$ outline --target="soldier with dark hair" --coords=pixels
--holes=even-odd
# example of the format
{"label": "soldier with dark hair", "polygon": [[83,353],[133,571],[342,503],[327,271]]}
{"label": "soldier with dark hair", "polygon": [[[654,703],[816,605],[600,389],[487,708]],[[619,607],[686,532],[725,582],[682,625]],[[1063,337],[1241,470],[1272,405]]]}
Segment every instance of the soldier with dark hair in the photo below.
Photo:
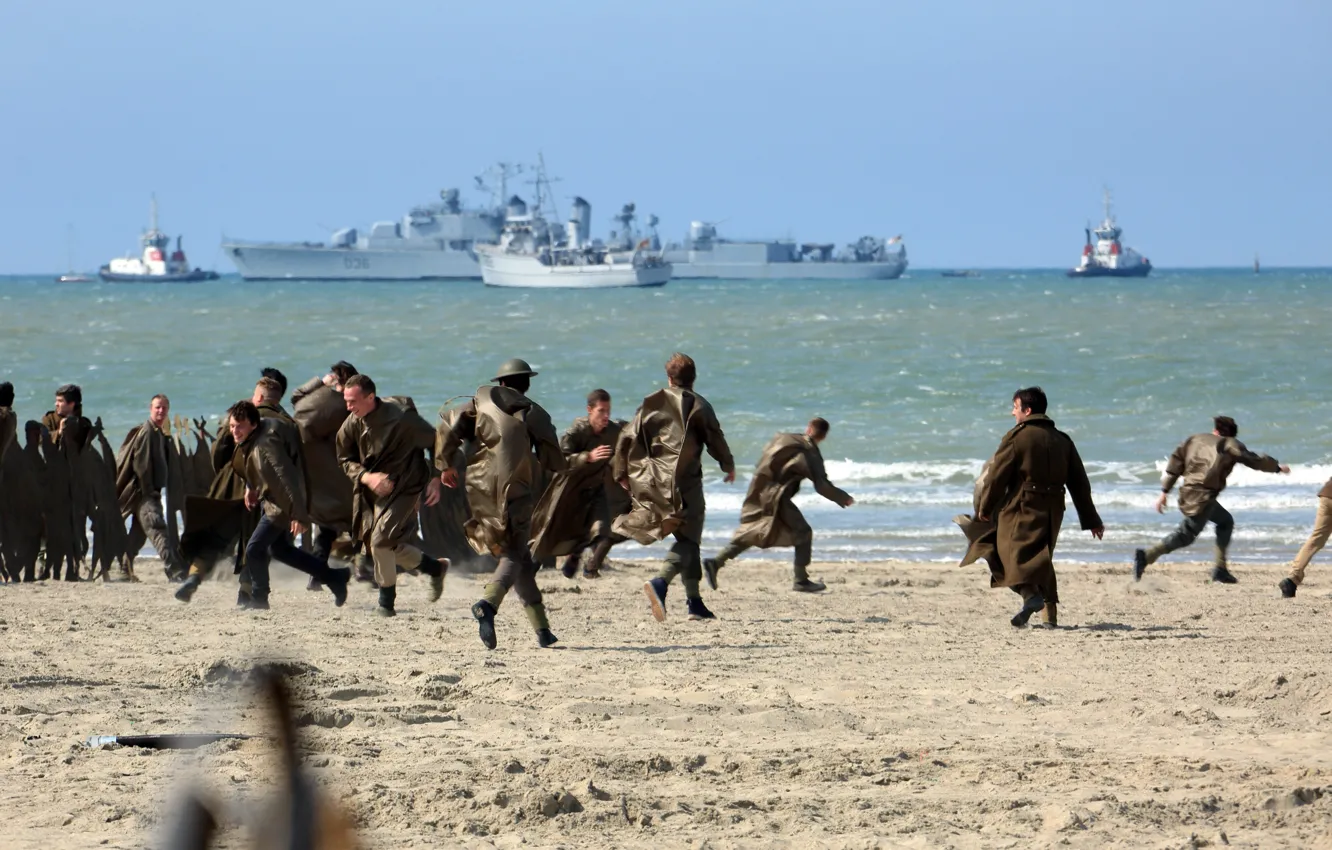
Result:
{"label": "soldier with dark hair", "polygon": [[1179,505],[1183,518],[1178,528],[1159,543],[1146,550],[1139,549],[1134,552],[1134,578],[1139,580],[1148,566],[1163,555],[1191,545],[1210,521],[1216,527],[1216,553],[1211,579],[1220,583],[1232,584],[1238,581],[1228,569],[1227,552],[1234,528],[1234,518],[1217,500],[1236,464],[1241,464],[1263,472],[1288,474],[1290,469],[1269,456],[1252,453],[1237,437],[1237,423],[1230,416],[1216,416],[1211,434],[1195,434],[1179,445],[1168,460],[1162,491],[1155,504],[1158,513],[1163,513],[1171,490],[1181,478]]}
{"label": "soldier with dark hair", "polygon": [[614,478],[631,494],[633,509],[614,520],[614,532],[648,545],[672,534],[675,539],[661,572],[643,586],[653,617],[663,623],[666,617],[665,598],[669,586],[678,575],[684,585],[688,617],[697,621],[716,617],[703,603],[700,587],[702,572],[700,545],[706,512],[703,484],[702,454],[705,449],[718,463],[728,484],[735,480],[735,463],[715,412],[707,400],[693,390],[697,368],[691,357],[677,352],[664,364],[669,386],[644,398],[631,423],[622,430],[612,466]]}
{"label": "soldier with dark hair", "polygon": [[[1057,626],[1058,591],[1053,556],[1065,509],[1065,490],[1073,501],[1082,528],[1101,540],[1105,530],[1092,500],[1090,484],[1073,440],[1057,429],[1047,414],[1047,396],[1038,386],[1015,391],[1012,401],[1012,414],[1017,425],[1004,435],[980,482],[975,496],[977,520],[987,524],[993,517],[997,526],[989,561],[992,587],[1008,587],[1021,596],[1024,604],[1009,622],[1016,627],[1025,626],[1033,614],[1044,609],[1046,626]],[[971,552],[963,564],[976,560]]]}
{"label": "soldier with dark hair", "polygon": [[764,549],[792,545],[795,549],[793,590],[803,592],[820,592],[827,588],[823,582],[809,579],[808,568],[812,558],[812,529],[792,500],[806,478],[820,495],[844,508],[854,503],[852,497],[829,482],[819,446],[827,436],[830,425],[824,418],[813,418],[803,432],[778,434],[765,448],[758,462],[741,511],[741,524],[730,542],[716,557],[703,562],[705,575],[711,588],[716,590],[718,572],[726,562],[752,547]]}
{"label": "soldier with dark hair", "polygon": [[316,578],[332,591],[337,607],[345,602],[350,572],[346,569],[334,569],[292,544],[289,535],[299,535],[309,528],[310,519],[299,433],[295,427],[274,418],[262,418],[257,408],[249,401],[241,401],[229,408],[229,429],[237,445],[231,466],[246,483],[245,504],[248,509],[261,508],[260,519],[246,545],[245,556],[252,583],[250,609],[269,609],[269,559],[274,558]]}
{"label": "soldier with dark hair", "polygon": [[282,397],[286,394],[288,387],[288,379],[279,369],[272,367],[264,367],[261,371],[261,378],[266,378],[275,381],[280,391],[277,399],[280,403]]}
{"label": "soldier with dark hair", "polygon": [[569,476],[576,477],[587,525],[584,538],[566,558],[561,571],[566,578],[574,578],[584,550],[591,548],[592,554],[582,572],[585,578],[596,578],[612,546],[626,539],[612,533],[612,520],[629,510],[630,503],[625,491],[611,477],[610,464],[620,433],[627,422],[611,418],[611,395],[601,388],[592,391],[587,398],[587,416],[576,419],[562,437],[560,443],[569,465]]}

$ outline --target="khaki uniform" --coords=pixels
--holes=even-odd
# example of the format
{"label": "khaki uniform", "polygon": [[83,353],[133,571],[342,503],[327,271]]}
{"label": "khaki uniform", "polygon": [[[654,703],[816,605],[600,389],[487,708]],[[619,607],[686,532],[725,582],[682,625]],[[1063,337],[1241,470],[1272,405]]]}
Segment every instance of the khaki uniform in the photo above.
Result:
{"label": "khaki uniform", "polygon": [[514,389],[501,386],[479,387],[472,401],[460,409],[450,426],[442,425],[437,436],[436,467],[442,471],[452,467],[465,443],[472,446],[464,480],[471,516],[464,529],[475,551],[501,559],[482,597],[497,610],[511,587],[519,595],[534,629],[548,628],[542,597],[535,578],[538,568],[531,551],[533,512],[541,493],[542,472],[559,473],[567,467],[550,417],[541,406]]}
{"label": "khaki uniform", "polygon": [[699,550],[706,510],[703,487],[702,454],[705,449],[727,474],[734,473],[734,461],[715,413],[705,398],[689,389],[669,387],[645,397],[633,420],[621,432],[611,470],[616,481],[628,479],[632,510],[614,519],[614,532],[647,545],[672,534],[676,537],[659,577],[669,582],[679,575],[689,598],[698,598],[702,571]]}
{"label": "khaki uniform", "polygon": [[765,448],[758,462],[741,510],[741,523],[731,541],[716,558],[718,567],[751,547],[763,549],[788,546],[795,547],[794,576],[796,582],[807,581],[812,552],[812,529],[792,500],[805,480],[809,480],[821,496],[840,505],[850,499],[850,495],[829,483],[819,446],[803,433],[777,434]]}
{"label": "khaki uniform", "polygon": [[[423,552],[416,546],[419,521],[417,512],[419,499],[434,474],[425,454],[434,450],[435,429],[418,414],[411,399],[379,397],[374,410],[364,417],[349,415],[340,427],[336,437],[337,456],[342,469],[353,486],[352,526],[354,539],[366,543],[374,562],[375,578],[381,588],[396,587],[397,568],[414,569],[420,565]],[[360,482],[367,472],[386,473],[395,485],[387,496],[378,496]]]}
{"label": "khaki uniform", "polygon": [[1302,584],[1307,567],[1314,555],[1323,549],[1332,533],[1332,479],[1329,479],[1318,492],[1318,503],[1314,526],[1310,535],[1299,551],[1292,565],[1290,578],[1297,586]]}
{"label": "khaki uniform", "polygon": [[1233,516],[1218,502],[1218,496],[1226,487],[1228,476],[1238,463],[1263,472],[1275,473],[1280,471],[1280,464],[1272,457],[1251,452],[1244,444],[1234,437],[1222,437],[1212,433],[1192,435],[1178,446],[1168,461],[1162,488],[1168,494],[1180,480],[1179,507],[1184,517],[1177,529],[1145,552],[1147,563],[1152,564],[1163,555],[1191,545],[1210,521],[1216,528],[1216,565],[1223,568],[1227,562],[1227,552],[1234,528]]}
{"label": "khaki uniform", "polygon": [[293,417],[299,426],[310,485],[310,511],[315,524],[342,532],[351,532],[353,489],[338,460],[336,440],[339,429],[349,415],[341,392],[314,379],[292,393]]}
{"label": "khaki uniform", "polygon": [[1049,606],[1058,603],[1057,579],[1052,559],[1065,510],[1065,490],[1072,499],[1082,528],[1088,531],[1103,526],[1093,502],[1085,469],[1073,441],[1044,414],[1033,414],[1005,434],[976,496],[979,514],[996,520],[995,550],[999,563],[991,562],[991,587],[1009,587],[1027,599],[1039,594]]}
{"label": "khaki uniform", "polygon": [[[595,574],[611,544],[624,540],[612,534],[611,519],[629,509],[628,494],[611,477],[611,460],[624,422],[612,420],[607,423],[600,434],[595,433],[586,417],[576,419],[560,440],[560,447],[569,468],[552,477],[534,511],[532,555],[538,562],[550,556],[567,555],[577,560],[584,549],[592,546],[597,550],[587,572]],[[601,445],[611,449],[611,456],[597,461],[590,460],[590,452]]]}

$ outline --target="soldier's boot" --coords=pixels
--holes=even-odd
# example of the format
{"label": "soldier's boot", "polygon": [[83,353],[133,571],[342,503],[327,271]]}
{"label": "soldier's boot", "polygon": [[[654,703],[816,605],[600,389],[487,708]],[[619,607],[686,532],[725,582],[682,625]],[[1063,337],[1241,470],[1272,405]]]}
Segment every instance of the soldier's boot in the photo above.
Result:
{"label": "soldier's boot", "polygon": [[711,590],[716,591],[718,588],[718,572],[725,562],[717,558],[706,558],[702,563],[705,580]]}
{"label": "soldier's boot", "polygon": [[1148,565],[1146,550],[1140,549],[1136,549],[1134,553],[1133,570],[1134,581],[1139,581],[1142,577]]}
{"label": "soldier's boot", "polygon": [[375,612],[379,616],[387,618],[396,616],[395,604],[396,598],[396,586],[379,587],[378,600],[378,605]]}
{"label": "soldier's boot", "polygon": [[315,577],[311,575],[306,588],[307,591],[316,592],[323,590],[324,585]]}
{"label": "soldier's boot", "polygon": [[553,645],[559,640],[550,629],[546,612],[542,602],[525,606],[525,613],[536,634],[539,646],[543,648],[547,648]]}
{"label": "soldier's boot", "polygon": [[1052,629],[1057,628],[1058,624],[1057,611],[1057,604],[1053,602],[1047,602],[1042,612],[1042,620],[1045,627]]}
{"label": "soldier's boot", "polygon": [[581,561],[581,552],[576,552],[566,557],[561,567],[561,574],[567,579],[574,579]]}
{"label": "soldier's boot", "polygon": [[1239,581],[1228,569],[1225,549],[1217,547],[1215,564],[1211,574],[1212,581],[1227,584],[1235,584]]}
{"label": "soldier's boot", "polygon": [[666,609],[665,605],[667,592],[669,586],[667,581],[660,577],[655,577],[644,583],[643,590],[649,602],[652,615],[658,622],[666,622]]}
{"label": "soldier's boot", "polygon": [[366,555],[358,553],[355,557],[355,581],[367,583],[374,587],[378,586],[374,578],[373,560]]}
{"label": "soldier's boot", "polygon": [[1046,605],[1042,595],[1034,594],[1024,599],[1024,603],[1017,614],[1012,617],[1010,621],[1011,625],[1018,628],[1024,627],[1035,613],[1041,610]]}
{"label": "soldier's boot", "polygon": [[351,579],[351,572],[349,568],[330,569],[327,585],[334,598],[335,607],[341,607],[346,603],[348,592],[348,585]]}
{"label": "soldier's boot", "polygon": [[417,569],[421,572],[426,574],[430,579],[430,591],[427,599],[433,603],[441,597],[444,589],[445,579],[450,563],[449,559],[436,559],[423,553]]}
{"label": "soldier's boot", "polygon": [[473,604],[471,608],[471,613],[478,623],[479,637],[488,650],[494,650],[497,645],[497,638],[495,628],[495,617],[498,611],[493,604],[486,600],[482,599]]}
{"label": "soldier's boot", "polygon": [[1294,598],[1296,595],[1297,585],[1291,578],[1287,577],[1280,582],[1278,586],[1281,592],[1283,598]]}
{"label": "soldier's boot", "polygon": [[687,597],[686,601],[688,618],[693,621],[708,620],[716,619],[715,614],[709,610],[703,602],[701,596],[697,597]]}
{"label": "soldier's boot", "polygon": [[246,606],[248,610],[258,610],[265,611],[270,609],[268,598],[268,594],[266,593],[252,593],[249,604]]}
{"label": "soldier's boot", "polygon": [[247,588],[242,587],[238,590],[236,606],[243,609],[250,607],[252,600],[252,596],[250,592]]}
{"label": "soldier's boot", "polygon": [[827,587],[823,582],[805,578],[807,579],[797,580],[793,583],[793,590],[798,592],[813,593],[823,592]]}
{"label": "soldier's boot", "polygon": [[173,596],[178,600],[185,603],[190,602],[194,594],[201,585],[201,577],[197,575],[191,575],[185,580],[177,590]]}
{"label": "soldier's boot", "polygon": [[597,542],[593,549],[591,558],[582,573],[584,578],[594,579],[600,577],[600,571],[609,552],[614,542],[608,537],[604,537]]}

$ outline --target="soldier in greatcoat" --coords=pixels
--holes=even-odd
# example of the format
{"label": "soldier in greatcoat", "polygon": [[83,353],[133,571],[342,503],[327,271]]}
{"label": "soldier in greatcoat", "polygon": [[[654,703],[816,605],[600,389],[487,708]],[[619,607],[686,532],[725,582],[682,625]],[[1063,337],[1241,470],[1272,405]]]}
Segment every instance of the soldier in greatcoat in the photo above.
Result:
{"label": "soldier in greatcoat", "polygon": [[[338,431],[348,415],[343,392],[345,381],[358,373],[355,367],[346,361],[338,361],[323,378],[315,378],[295,390],[292,394],[293,417],[299,426],[310,485],[310,512],[315,524],[312,552],[326,564],[338,535],[351,532],[353,489],[350,481],[343,472],[337,456],[336,439]],[[317,585],[312,581],[309,589],[318,590]]]}
{"label": "soldier in greatcoat", "polygon": [[[5,458],[9,450],[16,442],[17,418],[12,409],[14,398],[14,389],[11,382],[0,382],[0,499],[3,499],[6,485],[4,468]],[[7,533],[6,512],[0,504],[0,580],[10,580],[11,545]],[[17,581],[18,570],[15,569],[13,581]]]}
{"label": "soldier in greatcoat", "polygon": [[483,644],[493,650],[497,644],[494,620],[505,596],[512,588],[522,603],[541,647],[549,647],[558,640],[552,633],[536,578],[538,567],[531,550],[533,510],[541,494],[541,473],[559,473],[567,466],[548,412],[526,396],[531,378],[537,374],[526,361],[517,358],[504,362],[494,379],[498,386],[480,386],[472,400],[462,407],[448,425],[440,425],[435,461],[442,483],[449,488],[459,485],[455,462],[466,443],[473,446],[464,478],[471,516],[464,530],[477,553],[495,555],[500,561],[480,600],[471,607]]}
{"label": "soldier in greatcoat", "polygon": [[374,562],[375,580],[379,587],[378,615],[390,617],[395,615],[397,571],[418,570],[430,577],[429,601],[437,601],[442,594],[449,561],[431,557],[415,545],[419,540],[418,505],[422,499],[430,506],[438,502],[440,485],[427,458],[435,449],[435,429],[417,413],[410,399],[380,398],[370,377],[359,373],[344,383],[344,400],[349,414],[337,433],[336,446],[340,465],[353,486],[353,525],[355,538],[366,545]]}
{"label": "soldier in greatcoat", "polygon": [[689,356],[676,352],[665,365],[668,387],[646,396],[630,424],[622,430],[613,461],[612,474],[629,493],[633,503],[632,511],[615,518],[613,530],[646,546],[673,534],[675,539],[661,572],[643,586],[653,615],[659,622],[666,619],[665,597],[671,580],[682,577],[689,619],[712,619],[716,616],[702,603],[700,584],[702,577],[700,546],[706,511],[702,472],[703,449],[717,461],[728,484],[736,479],[734,460],[714,410],[707,400],[693,390],[697,366]]}
{"label": "soldier in greatcoat", "polygon": [[1052,558],[1063,519],[1066,489],[1072,499],[1082,528],[1100,540],[1105,530],[1094,505],[1085,469],[1072,439],[1057,429],[1047,414],[1047,396],[1038,386],[1019,390],[1014,394],[1012,411],[1016,424],[1002,439],[976,495],[977,518],[981,523],[996,522],[993,544],[998,563],[991,559],[991,587],[1008,587],[1021,596],[1024,604],[1010,622],[1016,627],[1025,626],[1033,614],[1044,609],[1046,625],[1057,626],[1057,580]]}
{"label": "soldier in greatcoat", "polygon": [[793,589],[802,592],[820,592],[826,588],[823,582],[809,579],[808,569],[812,556],[812,529],[793,500],[803,480],[809,480],[820,495],[845,509],[853,503],[853,497],[829,482],[819,446],[828,434],[829,424],[825,419],[816,417],[809,422],[804,433],[778,434],[765,448],[757,465],[741,510],[741,524],[729,544],[714,558],[704,560],[704,572],[710,587],[717,589],[717,573],[726,562],[752,547],[764,549],[782,546],[795,547]]}
{"label": "soldier in greatcoat", "polygon": [[570,468],[553,481],[542,500],[554,501],[556,481],[575,491],[565,498],[571,507],[565,520],[572,550],[567,554],[561,571],[567,579],[575,576],[584,550],[592,549],[587,565],[582,570],[584,578],[596,578],[612,546],[625,540],[612,532],[612,519],[628,511],[631,505],[627,493],[612,477],[610,465],[620,433],[627,422],[611,417],[611,395],[604,389],[597,388],[587,396],[587,415],[576,419],[559,441]]}
{"label": "soldier in greatcoat", "polygon": [[36,581],[36,567],[44,532],[45,462],[42,455],[45,431],[38,421],[30,420],[25,423],[25,441],[21,447],[16,441],[3,456],[3,485],[0,489],[0,516],[4,529],[5,561],[11,581]]}
{"label": "soldier in greatcoat", "polygon": [[178,458],[179,454],[167,452],[167,436],[163,430],[169,415],[169,398],[159,393],[150,401],[150,415],[146,422],[130,430],[122,444],[116,460],[116,490],[121,518],[133,518],[125,549],[130,563],[146,541],[151,541],[163,562],[169,580],[184,580],[188,570],[176,543],[168,537],[162,499],[163,490],[168,486],[170,458]]}
{"label": "soldier in greatcoat", "polygon": [[85,473],[84,454],[92,442],[93,424],[83,413],[81,387],[73,383],[59,386],[55,395],[55,407],[44,416],[42,422],[48,433],[48,442],[42,447],[46,465],[46,562],[43,573],[59,579],[62,565],[66,581],[79,581],[79,564],[88,553],[87,520],[93,508]]}
{"label": "soldier in greatcoat", "polygon": [[1192,544],[1209,521],[1214,524],[1216,531],[1216,553],[1211,579],[1220,583],[1232,584],[1238,581],[1228,569],[1227,553],[1234,527],[1234,517],[1216,500],[1226,486],[1228,476],[1238,463],[1263,472],[1289,474],[1290,468],[1270,456],[1253,453],[1237,437],[1238,428],[1234,418],[1218,416],[1213,419],[1214,429],[1210,434],[1195,434],[1179,445],[1168,460],[1162,491],[1155,504],[1158,513],[1163,513],[1172,487],[1181,479],[1179,505],[1183,518],[1176,530],[1147,550],[1137,549],[1134,554],[1134,578],[1140,579],[1148,565],[1158,560],[1161,556]]}

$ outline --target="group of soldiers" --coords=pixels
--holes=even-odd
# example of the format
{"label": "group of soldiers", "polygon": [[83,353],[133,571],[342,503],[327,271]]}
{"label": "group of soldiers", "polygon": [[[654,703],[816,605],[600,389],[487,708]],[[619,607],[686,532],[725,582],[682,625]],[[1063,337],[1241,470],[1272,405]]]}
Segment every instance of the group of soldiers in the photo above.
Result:
{"label": "group of soldiers", "polygon": [[[150,399],[148,421],[132,429],[114,455],[101,429],[82,415],[82,389],[70,384],[57,389],[55,410],[25,425],[25,443],[17,446],[12,385],[0,383],[0,573],[9,581],[79,577],[133,580],[133,558],[147,540],[158,551],[177,598],[188,603],[217,564],[229,559],[240,578],[239,607],[268,609],[272,558],[310,575],[309,590],[328,590],[341,607],[354,577],[378,588],[378,615],[396,616],[397,575],[405,572],[429,578],[428,600],[440,598],[451,559],[479,554],[498,561],[471,613],[487,648],[497,647],[495,620],[509,591],[514,590],[541,647],[556,643],[536,578],[540,566],[561,564],[563,576],[596,578],[612,545],[631,539],[645,545],[674,538],[661,570],[642,586],[653,617],[666,621],[668,588],[679,577],[689,619],[714,619],[702,598],[701,584],[717,589],[722,566],[748,548],[794,547],[794,591],[819,592],[826,587],[808,576],[814,534],[792,499],[806,479],[827,500],[846,508],[854,499],[828,481],[820,449],[830,424],[815,417],[802,433],[778,434],[764,449],[748,488],[737,532],[717,556],[704,559],[700,550],[704,522],[703,453],[715,459],[728,483],[735,480],[735,462],[713,407],[695,390],[696,364],[678,352],[665,363],[667,386],[645,397],[630,422],[612,418],[610,394],[598,388],[587,396],[587,413],[559,438],[548,413],[528,395],[535,372],[523,359],[511,359],[463,405],[441,412],[437,426],[424,420],[410,397],[380,395],[374,381],[343,360],[291,393],[291,414],[282,405],[288,382],[278,369],[264,369],[251,397],[231,405],[216,436],[200,421],[170,420],[170,402],[164,394]],[[1052,558],[1069,494],[1083,528],[1100,540],[1104,532],[1076,446],[1047,415],[1048,400],[1038,386],[1013,394],[1014,428],[1006,434],[977,482],[973,515],[956,518],[970,542],[962,564],[987,561],[993,587],[1009,587],[1023,598],[1012,625],[1023,626],[1039,611],[1046,626],[1057,626],[1058,587]],[[1234,521],[1217,500],[1235,464],[1286,474],[1289,468],[1242,445],[1234,419],[1217,416],[1212,433],[1191,436],[1172,454],[1156,508],[1163,511],[1171,488],[1181,480],[1181,526],[1153,548],[1135,551],[1134,578],[1161,556],[1191,544],[1209,521],[1218,529],[1213,581],[1235,583],[1225,560]],[[1316,528],[1279,589],[1293,597],[1309,561],[1332,533],[1331,481],[1320,494]],[[335,552],[355,568],[329,565]]]}

